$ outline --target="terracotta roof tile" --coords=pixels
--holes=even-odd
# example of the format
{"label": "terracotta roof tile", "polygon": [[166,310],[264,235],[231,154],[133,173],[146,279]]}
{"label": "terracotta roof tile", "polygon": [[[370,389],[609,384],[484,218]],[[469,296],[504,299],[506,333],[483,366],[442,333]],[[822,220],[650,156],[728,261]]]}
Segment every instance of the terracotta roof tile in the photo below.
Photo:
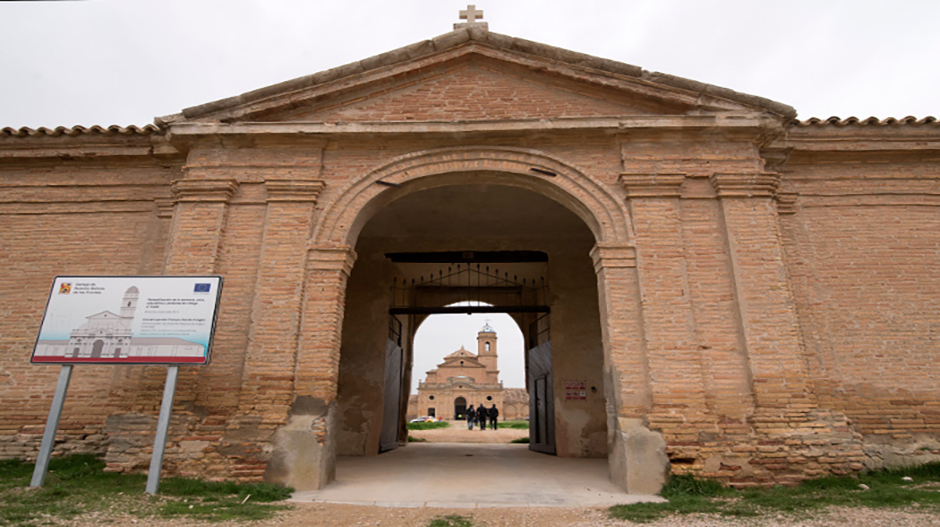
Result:
{"label": "terracotta roof tile", "polygon": [[56,137],[65,135],[74,137],[85,134],[99,134],[108,136],[121,135],[151,135],[161,133],[161,129],[151,123],[142,127],[132,125],[125,127],[117,125],[111,125],[107,127],[96,125],[89,127],[79,126],[68,127],[60,126],[53,129],[42,127],[35,129],[27,127],[16,128],[8,127],[0,129],[0,137],[8,136],[15,137],[36,137],[45,136]]}
{"label": "terracotta roof tile", "polygon": [[813,118],[802,120],[794,120],[790,122],[791,126],[804,127],[814,126],[819,127],[832,125],[835,126],[844,127],[852,125],[857,126],[894,126],[911,125],[918,126],[929,125],[940,126],[936,117],[930,116],[919,119],[913,116],[909,116],[899,119],[891,117],[883,119],[879,119],[875,117],[870,117],[866,119],[860,119],[854,116],[844,119],[834,116],[827,119]]}

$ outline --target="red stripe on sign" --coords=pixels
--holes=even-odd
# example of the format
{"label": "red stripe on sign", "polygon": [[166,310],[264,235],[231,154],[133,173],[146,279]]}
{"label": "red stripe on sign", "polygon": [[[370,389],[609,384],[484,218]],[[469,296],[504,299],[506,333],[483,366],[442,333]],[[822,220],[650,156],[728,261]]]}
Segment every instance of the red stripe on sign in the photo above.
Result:
{"label": "red stripe on sign", "polygon": [[40,356],[38,357],[33,357],[31,362],[36,363],[50,363],[73,364],[81,363],[104,364],[168,364],[191,363],[206,363],[205,357],[151,357],[147,358],[141,357],[113,358],[104,359],[98,358],[69,358],[62,356]]}

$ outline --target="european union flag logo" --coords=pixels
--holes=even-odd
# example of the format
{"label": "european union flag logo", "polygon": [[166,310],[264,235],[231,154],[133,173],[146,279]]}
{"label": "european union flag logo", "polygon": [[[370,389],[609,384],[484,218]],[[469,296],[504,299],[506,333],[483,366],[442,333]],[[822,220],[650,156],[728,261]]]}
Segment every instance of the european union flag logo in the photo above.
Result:
{"label": "european union flag logo", "polygon": [[194,292],[197,293],[209,293],[211,288],[211,284],[209,283],[196,283],[194,287]]}

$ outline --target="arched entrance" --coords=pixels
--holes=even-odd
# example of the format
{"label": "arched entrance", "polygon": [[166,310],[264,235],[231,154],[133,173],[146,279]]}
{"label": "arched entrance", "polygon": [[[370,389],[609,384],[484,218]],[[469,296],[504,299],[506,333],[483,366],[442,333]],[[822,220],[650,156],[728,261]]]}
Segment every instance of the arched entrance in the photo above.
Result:
{"label": "arched entrance", "polygon": [[[552,379],[557,454],[564,457],[607,456],[612,479],[629,490],[638,481],[637,492],[656,492],[668,467],[661,435],[649,431],[643,422],[651,401],[639,321],[639,292],[628,217],[623,200],[614,198],[604,185],[559,160],[536,151],[516,148],[460,147],[404,155],[346,186],[325,205],[310,243],[303,321],[298,349],[297,405],[312,401],[285,426],[275,457],[291,458],[290,441],[303,439],[308,415],[327,430],[314,446],[319,471],[310,482],[286,478],[293,485],[320,487],[332,480],[335,455],[375,455],[385,393],[383,363],[376,354],[387,340],[384,321],[388,315],[390,279],[397,272],[387,253],[466,253],[532,250],[546,252],[555,339],[552,348],[552,370],[566,375]],[[409,385],[411,346],[416,320],[403,321],[404,386]],[[318,312],[343,322],[342,328],[320,322]],[[404,420],[400,418],[399,441],[406,435]],[[571,397],[566,386],[585,387]],[[403,414],[408,399],[398,394]],[[339,369],[318,369],[325,362]]]}
{"label": "arched entrance", "polygon": [[465,414],[467,406],[466,398],[462,397],[457,397],[454,401],[454,415],[456,419],[465,419]]}
{"label": "arched entrance", "polygon": [[[540,445],[539,451],[566,457],[607,457],[607,433],[604,351],[599,317],[596,275],[590,253],[596,242],[593,233],[579,217],[555,201],[518,185],[501,185],[498,174],[480,174],[482,183],[464,183],[429,187],[389,202],[364,224],[354,249],[358,257],[347,286],[338,393],[339,424],[337,450],[339,455],[373,455],[380,450],[370,437],[370,429],[389,425],[372,409],[405,399],[407,393],[390,393],[386,374],[374,354],[382,328],[370,322],[391,315],[401,320],[406,373],[411,371],[414,334],[419,324],[430,314],[453,312],[503,312],[513,317],[523,332],[533,386],[538,386],[538,402],[532,422],[539,426],[532,446]],[[591,395],[566,398],[560,383],[584,385]],[[462,417],[468,401],[456,399],[454,410]],[[403,411],[399,418],[400,442],[406,439]],[[552,332],[557,333],[559,342],[551,345]],[[562,401],[553,402],[553,393],[561,394]],[[552,331],[548,330],[549,311],[553,322]],[[400,385],[411,386],[409,377]]]}

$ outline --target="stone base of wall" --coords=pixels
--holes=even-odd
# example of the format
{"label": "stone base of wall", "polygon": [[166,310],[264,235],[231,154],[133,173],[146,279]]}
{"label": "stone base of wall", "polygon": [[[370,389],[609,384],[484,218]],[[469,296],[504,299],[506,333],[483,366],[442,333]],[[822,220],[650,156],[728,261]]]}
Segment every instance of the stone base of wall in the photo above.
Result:
{"label": "stone base of wall", "polygon": [[[649,429],[664,436],[672,474],[687,474],[718,479],[734,487],[764,486],[777,484],[792,485],[811,478],[940,461],[940,438],[929,434],[914,434],[900,439],[887,436],[864,436],[855,431],[849,420],[840,413],[815,410],[782,414],[757,414],[744,421],[720,422],[715,430],[701,431],[701,426],[684,426],[670,423],[666,430],[658,429],[654,420]],[[276,431],[283,425],[253,416],[240,416],[227,421],[224,416],[203,417],[179,411],[172,419],[163,469],[163,475],[254,482],[270,479],[270,462],[275,449]],[[149,468],[157,417],[137,412],[111,415],[101,429],[88,427],[61,431],[57,436],[53,455],[90,454],[105,458],[109,472],[143,473]],[[43,431],[41,426],[30,425],[10,434],[0,436],[0,458],[35,461]],[[324,418],[304,428],[304,433],[322,445],[326,435]]]}
{"label": "stone base of wall", "polygon": [[880,437],[870,437],[864,446],[866,468],[873,470],[923,464],[931,462],[940,462],[940,437],[931,436],[927,434],[914,434],[903,439]]}
{"label": "stone base of wall", "polygon": [[804,480],[829,475],[842,475],[859,471],[872,466],[866,447],[865,437],[853,430],[846,416],[838,413],[814,410],[805,412],[767,413],[753,415],[744,421],[730,421],[719,423],[717,433],[705,432],[699,433],[699,439],[692,441],[667,441],[667,450],[674,474],[691,474],[702,477],[717,478],[735,487],[742,487],[779,484],[792,485]]}
{"label": "stone base of wall", "polygon": [[[164,459],[163,474],[168,475],[216,480],[233,480],[243,482],[262,482],[271,452],[270,440],[275,427],[263,425],[258,418],[234,419],[227,425],[225,417],[218,416],[202,417],[181,413],[172,417]],[[105,456],[106,471],[131,473],[144,472],[149,468],[157,420],[155,416],[136,413],[110,415],[105,425],[105,431],[111,440]]]}
{"label": "stone base of wall", "polygon": [[[56,436],[53,452],[54,457],[79,454],[88,454],[103,458],[109,447],[109,437],[100,429],[84,429],[59,432]],[[0,435],[0,459],[20,459],[32,462],[36,461],[43,433],[43,426],[25,428],[17,433],[6,435]]]}

